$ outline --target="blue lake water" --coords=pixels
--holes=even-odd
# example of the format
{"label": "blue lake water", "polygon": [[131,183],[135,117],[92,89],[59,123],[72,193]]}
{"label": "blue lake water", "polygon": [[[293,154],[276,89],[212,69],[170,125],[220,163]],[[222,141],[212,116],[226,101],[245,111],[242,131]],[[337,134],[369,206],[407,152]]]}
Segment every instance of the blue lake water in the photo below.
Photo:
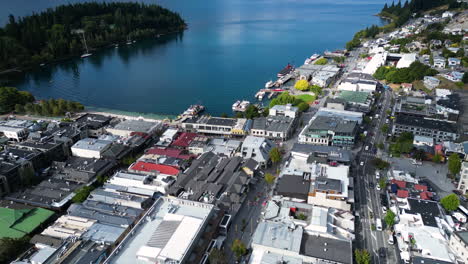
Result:
{"label": "blue lake water", "polygon": [[[386,0],[337,0],[333,1],[315,0],[167,0],[151,1],[140,1],[158,4],[180,13],[189,25],[188,30],[180,34],[145,40],[129,46],[122,46],[117,49],[111,48],[97,52],[91,57],[84,59],[74,59],[57,65],[47,66],[27,74],[24,80],[16,84],[18,88],[32,92],[38,98],[61,98],[79,101],[86,106],[132,112],[167,114],[178,114],[192,104],[204,104],[210,114],[231,113],[231,106],[234,101],[240,99],[254,100],[253,95],[269,80],[275,77],[277,72],[289,62],[299,66],[313,53],[342,48],[355,32],[372,24],[383,24],[382,20],[375,16]],[[83,1],[77,0],[18,0],[0,2],[0,23],[5,23],[8,14],[26,15],[59,4]]]}

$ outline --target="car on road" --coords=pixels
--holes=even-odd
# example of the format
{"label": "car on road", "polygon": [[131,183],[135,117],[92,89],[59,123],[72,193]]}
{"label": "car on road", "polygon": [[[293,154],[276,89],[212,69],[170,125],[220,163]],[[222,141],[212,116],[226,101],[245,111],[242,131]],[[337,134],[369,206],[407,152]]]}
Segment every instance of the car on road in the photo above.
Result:
{"label": "car on road", "polygon": [[380,178],[380,172],[378,171],[377,170],[375,175],[377,180]]}
{"label": "car on road", "polygon": [[381,189],[379,183],[376,188],[379,192]]}
{"label": "car on road", "polygon": [[370,188],[374,188],[375,187],[373,182],[369,182],[369,186]]}
{"label": "car on road", "polygon": [[361,161],[360,164],[360,166],[363,166],[364,165],[364,161]]}
{"label": "car on road", "polygon": [[366,146],[365,149],[367,152],[369,150],[369,146]]}
{"label": "car on road", "polygon": [[382,206],[382,210],[383,214],[386,214],[387,212],[387,208],[384,206]]}
{"label": "car on road", "polygon": [[393,245],[395,242],[393,232],[391,235],[390,233],[388,240],[388,244]]}

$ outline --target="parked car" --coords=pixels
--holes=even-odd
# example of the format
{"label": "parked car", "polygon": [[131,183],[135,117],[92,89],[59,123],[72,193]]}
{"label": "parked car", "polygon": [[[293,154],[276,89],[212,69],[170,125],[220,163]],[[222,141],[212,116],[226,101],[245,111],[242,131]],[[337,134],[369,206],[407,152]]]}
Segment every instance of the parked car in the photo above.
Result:
{"label": "parked car", "polygon": [[381,258],[385,258],[386,256],[386,249],[383,247],[379,249],[379,257]]}

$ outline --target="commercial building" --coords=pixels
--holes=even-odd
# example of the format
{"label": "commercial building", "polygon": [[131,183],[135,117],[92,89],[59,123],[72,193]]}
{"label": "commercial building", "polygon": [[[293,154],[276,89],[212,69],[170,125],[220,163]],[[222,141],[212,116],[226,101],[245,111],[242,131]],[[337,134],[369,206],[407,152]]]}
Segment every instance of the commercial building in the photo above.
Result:
{"label": "commercial building", "polygon": [[138,173],[156,176],[161,175],[166,175],[175,176],[179,174],[180,170],[174,167],[174,166],[159,164],[154,163],[152,162],[138,161],[129,166],[128,171]]}
{"label": "commercial building", "polygon": [[458,183],[458,190],[462,191],[463,194],[466,194],[468,190],[468,162],[462,162],[462,164],[460,172],[460,179]]}
{"label": "commercial building", "polygon": [[1,122],[0,125],[0,132],[6,137],[13,140],[17,141],[21,141],[27,138],[29,132],[29,128],[33,126],[34,125],[31,121],[25,120],[7,120],[9,121]]}
{"label": "commercial building", "polygon": [[292,157],[298,158],[302,158],[307,159],[308,162],[312,163],[314,162],[326,164],[340,164],[349,165],[352,159],[352,155],[351,151],[342,149],[342,148],[334,146],[329,146],[315,145],[307,144],[295,143],[292,148],[291,153]]}
{"label": "commercial building", "polygon": [[373,103],[373,99],[371,94],[367,92],[351,91],[340,91],[334,98],[327,101],[327,108],[334,108],[333,105],[329,105],[335,103],[337,99],[344,106],[341,110],[347,110],[357,112],[362,112],[366,113],[370,111],[372,103]]}
{"label": "commercial building", "polygon": [[191,118],[183,121],[181,125],[184,130],[188,132],[193,132],[205,134],[224,135],[244,135],[249,132],[251,124],[249,120],[241,118],[237,119],[233,118],[223,118],[217,117],[204,116],[197,118]]}
{"label": "commercial building", "polygon": [[289,139],[292,135],[294,130],[295,124],[295,119],[287,116],[270,116],[266,117],[258,117],[253,119],[251,128],[250,133],[253,136],[263,137],[271,139],[280,140],[285,140]]}
{"label": "commercial building", "polygon": [[243,161],[241,157],[235,157],[229,158],[214,154],[213,152],[206,152],[196,159],[188,169],[179,175],[176,181],[170,189],[168,194],[170,195],[189,200],[208,203],[212,203],[235,215],[242,204],[246,197],[245,191],[247,190],[252,176],[248,175],[243,168],[248,163]]}
{"label": "commercial building", "polygon": [[468,231],[459,231],[452,233],[449,242],[449,244],[452,251],[457,255],[458,259],[462,261],[464,263],[468,263]]}
{"label": "commercial building", "polygon": [[359,112],[350,111],[344,110],[340,110],[328,108],[321,107],[316,113],[316,116],[334,117],[338,117],[348,121],[353,121],[357,122],[358,125],[362,124],[363,118],[363,113]]}
{"label": "commercial building", "polygon": [[150,196],[152,196],[157,192],[164,194],[168,191],[169,187],[173,184],[175,180],[172,177],[163,175],[154,176],[152,175],[145,175],[121,171],[117,171],[108,181],[108,184],[131,187],[148,190],[154,193]]}
{"label": "commercial building", "polygon": [[292,118],[296,118],[297,117],[299,113],[298,108],[291,105],[292,104],[289,104],[285,105],[276,105],[270,108],[269,111],[269,115],[272,116],[284,116]]}
{"label": "commercial building", "polygon": [[271,150],[275,147],[275,144],[269,140],[265,138],[253,136],[247,136],[242,144],[241,152],[242,158],[247,159],[252,158],[260,164],[260,166],[264,167],[268,164],[269,160],[269,154]]}
{"label": "commercial building", "polygon": [[123,137],[130,137],[134,133],[143,133],[147,135],[151,135],[163,126],[160,122],[152,122],[141,120],[135,119],[129,119],[127,120],[123,120],[117,124],[106,128],[106,131],[111,134]]}
{"label": "commercial building", "polygon": [[192,201],[188,201],[175,198],[161,197],[154,204],[115,249],[111,253],[104,264],[117,263],[133,263],[138,264],[161,263],[199,263],[202,257],[196,253],[205,251],[200,246],[207,244],[202,241],[201,235],[206,233],[205,230],[209,221],[213,214],[213,205]]}
{"label": "commercial building", "polygon": [[94,158],[98,159],[102,157],[104,152],[109,149],[112,144],[112,141],[96,139],[92,138],[85,138],[75,143],[71,148],[71,149],[73,156],[87,158]]}
{"label": "commercial building", "polygon": [[431,137],[438,143],[445,141],[454,141],[458,139],[459,135],[457,129],[456,124],[449,122],[439,120],[435,120],[426,118],[418,118],[413,116],[403,115],[399,115],[395,120],[394,124],[392,128],[392,133],[397,136],[404,132],[409,132],[416,136],[416,135],[421,136]]}
{"label": "commercial building", "polygon": [[105,133],[105,127],[109,124],[112,119],[111,117],[97,114],[86,113],[75,120],[75,122],[81,124],[85,125],[88,131],[88,136],[97,138],[98,137]]}
{"label": "commercial building", "polygon": [[299,136],[299,142],[309,144],[329,146],[329,145],[349,148],[353,146],[355,142],[355,138],[358,130],[357,122],[344,120],[343,118],[337,117],[318,116],[314,116],[309,123],[301,132]]}

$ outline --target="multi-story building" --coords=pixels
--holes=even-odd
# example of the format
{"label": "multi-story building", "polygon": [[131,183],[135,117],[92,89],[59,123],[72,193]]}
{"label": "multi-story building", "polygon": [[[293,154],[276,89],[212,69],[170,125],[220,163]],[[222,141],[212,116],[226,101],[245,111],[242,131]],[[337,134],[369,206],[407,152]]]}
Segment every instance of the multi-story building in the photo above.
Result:
{"label": "multi-story building", "polygon": [[455,141],[460,136],[457,132],[457,127],[455,123],[440,120],[436,120],[425,118],[419,118],[412,116],[405,115],[401,115],[396,118],[394,124],[392,128],[392,133],[395,135],[399,135],[404,132],[409,132],[416,136],[417,135],[431,137],[438,143],[445,141]]}
{"label": "multi-story building", "polygon": [[462,194],[466,194],[468,190],[468,162],[462,162],[462,164],[460,172],[460,178],[458,186],[458,189],[464,193]]}
{"label": "multi-story building", "polygon": [[251,135],[256,136],[263,137],[271,139],[280,140],[285,140],[289,139],[292,135],[294,130],[295,124],[295,119],[287,116],[269,116],[267,117],[258,117],[253,120],[252,125],[250,132]]}
{"label": "multi-story building", "polygon": [[308,125],[302,130],[299,136],[299,142],[302,143],[330,146],[329,145],[349,148],[353,146],[355,142],[355,138],[358,130],[357,122],[344,120],[344,119],[339,117],[317,116],[312,118]]}
{"label": "multi-story building", "polygon": [[246,119],[241,118],[237,119],[233,118],[223,118],[217,117],[203,116],[199,118],[193,118],[183,121],[181,125],[184,130],[188,132],[194,132],[204,134],[227,135],[243,135],[247,133],[250,129],[251,121]]}
{"label": "multi-story building", "polygon": [[241,148],[241,153],[243,158],[247,159],[251,158],[258,162],[261,166],[265,167],[269,161],[269,153],[275,146],[275,144],[269,140],[261,137],[247,136],[244,141]]}
{"label": "multi-story building", "polygon": [[288,104],[286,105],[276,105],[269,109],[269,115],[272,116],[284,116],[292,118],[296,118],[297,117],[299,113],[298,108],[291,105],[292,104]]}
{"label": "multi-story building", "polygon": [[463,263],[468,263],[468,231],[459,231],[452,233],[452,234],[449,241],[449,245],[452,250],[458,257]]}

